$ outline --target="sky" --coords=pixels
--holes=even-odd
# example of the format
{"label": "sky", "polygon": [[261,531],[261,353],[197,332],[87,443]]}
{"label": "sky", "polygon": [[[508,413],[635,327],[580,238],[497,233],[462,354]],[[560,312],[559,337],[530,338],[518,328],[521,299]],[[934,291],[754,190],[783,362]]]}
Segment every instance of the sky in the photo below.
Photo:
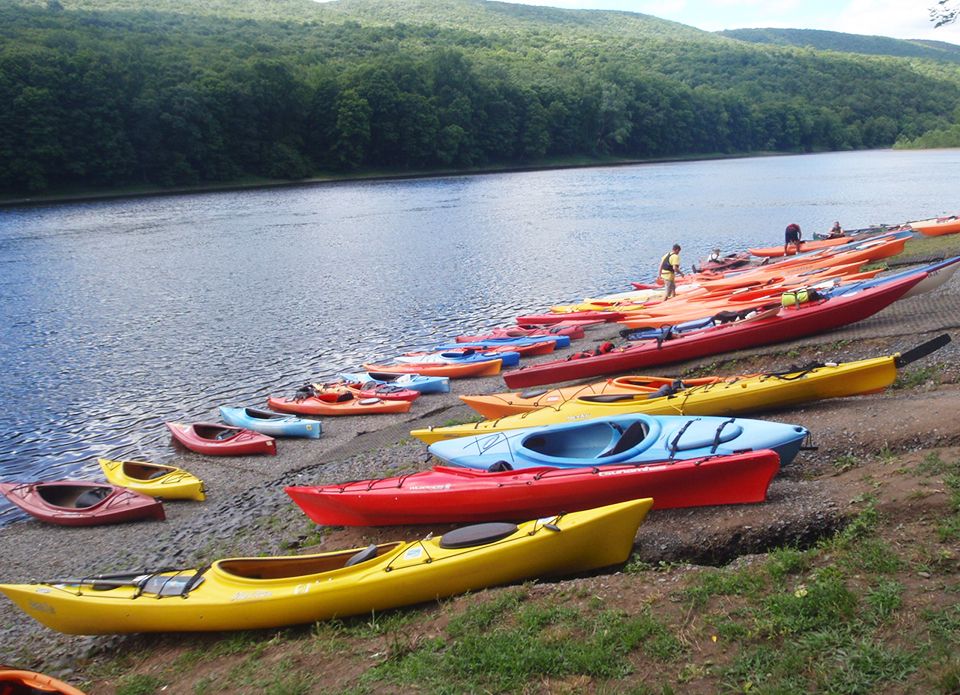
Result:
{"label": "sky", "polygon": [[637,12],[652,15],[710,31],[738,28],[761,28],[765,27],[813,29],[908,39],[928,39],[960,44],[960,22],[935,29],[929,18],[929,8],[936,6],[936,0],[522,0],[522,4],[541,5],[571,9],[604,9]]}

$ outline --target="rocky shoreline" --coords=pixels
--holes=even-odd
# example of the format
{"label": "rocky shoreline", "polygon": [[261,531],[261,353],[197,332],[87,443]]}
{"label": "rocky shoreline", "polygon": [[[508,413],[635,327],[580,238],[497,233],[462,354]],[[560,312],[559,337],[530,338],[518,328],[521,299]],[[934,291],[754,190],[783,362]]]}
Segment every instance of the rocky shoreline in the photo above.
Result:
{"label": "rocky shoreline", "polygon": [[[205,503],[167,503],[168,521],[86,528],[63,528],[28,520],[0,528],[0,553],[5,557],[0,581],[15,582],[163,566],[190,566],[224,556],[294,553],[305,547],[333,548],[358,546],[381,539],[399,539],[425,534],[421,528],[330,529],[315,527],[283,493],[284,485],[322,483],[385,476],[429,466],[425,445],[408,437],[411,429],[452,420],[463,421],[473,416],[456,394],[504,391],[501,378],[454,381],[452,394],[423,396],[408,414],[325,419],[322,439],[282,441],[277,457],[246,457],[224,460],[185,453],[174,462],[204,479],[210,495]],[[812,430],[817,450],[803,453],[797,463],[780,472],[765,504],[653,512],[638,536],[637,557],[647,563],[682,562],[720,564],[787,544],[806,545],[842,527],[850,511],[850,497],[832,476],[836,459],[886,448],[899,452],[960,444],[960,434],[955,426],[960,409],[959,345],[955,341],[918,365],[938,365],[938,384],[825,402],[759,417],[801,424]],[[899,302],[877,315],[849,328],[793,342],[723,356],[723,363],[708,360],[651,370],[655,374],[687,373],[699,367],[730,374],[785,367],[811,361],[845,361],[904,351],[937,334],[954,330],[960,325],[960,277],[932,293]],[[90,658],[131,638],[62,636],[39,626],[5,599],[0,599],[0,662],[66,676],[83,669]],[[614,326],[602,326],[568,348],[569,353],[617,336]]]}

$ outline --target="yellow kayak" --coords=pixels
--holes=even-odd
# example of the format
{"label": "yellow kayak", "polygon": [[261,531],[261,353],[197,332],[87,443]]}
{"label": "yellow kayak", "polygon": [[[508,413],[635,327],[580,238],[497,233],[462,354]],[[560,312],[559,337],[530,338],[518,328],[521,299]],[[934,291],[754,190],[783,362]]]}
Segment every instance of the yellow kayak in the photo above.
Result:
{"label": "yellow kayak", "polygon": [[170,466],[141,461],[113,460],[99,457],[98,462],[107,480],[115,485],[130,489],[156,498],[171,499],[190,499],[202,501],[206,498],[202,480],[184,470]]}
{"label": "yellow kayak", "polygon": [[713,377],[686,379],[675,377],[666,377],[631,375],[607,379],[603,381],[561,388],[536,387],[522,391],[483,395],[459,395],[462,401],[485,418],[494,419],[548,407],[555,407],[578,397],[604,395],[609,396],[627,393],[644,394],[648,399],[678,390],[740,377]]}
{"label": "yellow kayak", "polygon": [[27,614],[48,627],[69,634],[99,634],[141,632],[241,630],[277,627],[410,605],[481,588],[539,577],[583,572],[627,561],[637,530],[654,502],[648,498],[516,524],[495,523],[464,527],[438,537],[314,555],[218,560],[207,568],[111,575],[19,585],[0,585],[0,590]]}
{"label": "yellow kayak", "polygon": [[572,312],[596,310],[600,311],[609,310],[639,309],[645,303],[662,301],[666,291],[662,289],[646,289],[607,295],[602,297],[586,298],[580,303],[550,306],[550,311],[556,313],[568,313]]}
{"label": "yellow kayak", "polygon": [[[539,409],[475,423],[413,430],[412,435],[429,444],[437,441],[492,432],[560,423],[567,423],[597,417],[609,417],[631,413],[643,413],[655,415],[734,415],[830,398],[880,392],[896,379],[898,354],[883,357],[815,367],[785,374],[764,374],[736,377],[681,389],[672,394],[656,397],[644,392],[633,393],[580,395]],[[500,394],[502,400],[510,398],[511,394]]]}

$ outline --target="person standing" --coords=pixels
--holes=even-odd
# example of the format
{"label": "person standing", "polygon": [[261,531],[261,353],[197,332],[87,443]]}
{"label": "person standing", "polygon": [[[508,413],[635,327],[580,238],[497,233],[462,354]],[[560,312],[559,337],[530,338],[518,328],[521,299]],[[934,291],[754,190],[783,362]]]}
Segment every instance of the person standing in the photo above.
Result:
{"label": "person standing", "polygon": [[802,234],[800,226],[794,222],[786,226],[785,235],[784,256],[789,255],[789,248],[792,243],[794,246],[794,253],[800,253],[801,247],[801,238]]}
{"label": "person standing", "polygon": [[666,291],[664,299],[668,299],[675,296],[676,292],[676,287],[675,283],[677,274],[683,274],[680,268],[680,256],[681,246],[678,244],[674,244],[671,251],[663,256],[660,263],[660,276],[664,283]]}

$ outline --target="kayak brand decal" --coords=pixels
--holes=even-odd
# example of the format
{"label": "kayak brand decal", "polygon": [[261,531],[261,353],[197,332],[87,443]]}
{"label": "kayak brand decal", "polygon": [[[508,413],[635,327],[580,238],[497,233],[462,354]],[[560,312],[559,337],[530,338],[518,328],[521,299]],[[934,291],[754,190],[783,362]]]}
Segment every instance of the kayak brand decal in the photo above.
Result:
{"label": "kayak brand decal", "polygon": [[250,591],[237,591],[231,599],[232,602],[268,598],[272,597],[273,592],[265,590],[254,590]]}
{"label": "kayak brand decal", "polygon": [[407,549],[403,555],[403,559],[407,560],[411,560],[418,559],[422,556],[424,552],[421,546],[417,545]]}
{"label": "kayak brand decal", "polygon": [[409,487],[408,489],[413,490],[446,490],[451,488],[453,486],[450,484],[439,484],[437,485],[414,485]]}

